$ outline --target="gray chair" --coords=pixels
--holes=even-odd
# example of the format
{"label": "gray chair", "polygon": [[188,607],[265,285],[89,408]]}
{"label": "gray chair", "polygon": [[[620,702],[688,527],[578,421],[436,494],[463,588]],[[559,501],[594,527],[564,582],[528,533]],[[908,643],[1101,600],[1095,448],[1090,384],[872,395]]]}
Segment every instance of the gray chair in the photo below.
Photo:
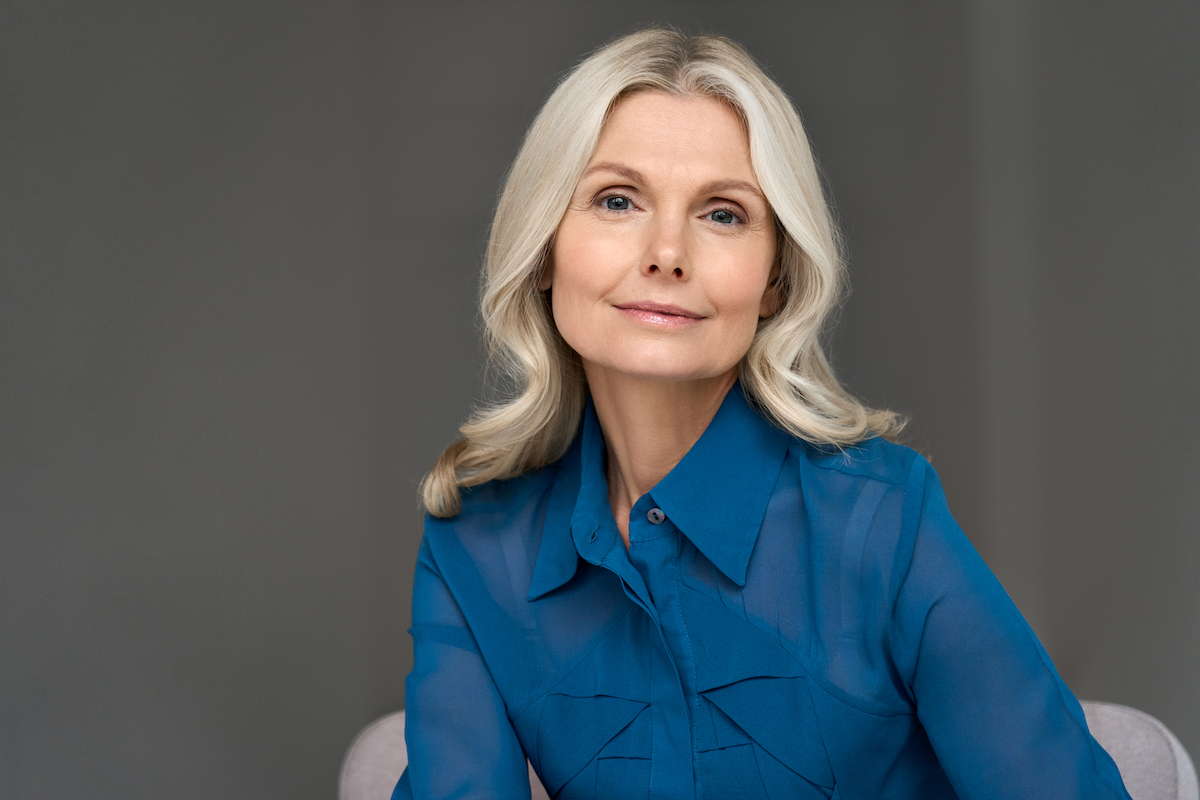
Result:
{"label": "gray chair", "polygon": [[[1122,705],[1085,701],[1083,707],[1091,732],[1116,762],[1133,800],[1200,800],[1197,777],[1192,761],[1178,739],[1158,720],[1143,712]],[[366,727],[351,744],[342,765],[339,786],[339,800],[387,800],[407,762],[404,734],[404,711],[399,711],[383,717]],[[548,800],[547,794],[530,767],[530,777],[533,800]]]}
{"label": "gray chair", "polygon": [[[360,732],[350,746],[343,761],[339,781],[339,800],[388,800],[408,761],[404,736],[404,711],[398,711],[377,719]],[[549,800],[548,796],[530,765],[529,772],[533,800]]]}
{"label": "gray chair", "polygon": [[1119,769],[1132,800],[1198,800],[1200,796],[1195,768],[1182,744],[1160,721],[1146,713],[1126,706],[1085,700],[1082,704],[1091,733],[1112,757]]}

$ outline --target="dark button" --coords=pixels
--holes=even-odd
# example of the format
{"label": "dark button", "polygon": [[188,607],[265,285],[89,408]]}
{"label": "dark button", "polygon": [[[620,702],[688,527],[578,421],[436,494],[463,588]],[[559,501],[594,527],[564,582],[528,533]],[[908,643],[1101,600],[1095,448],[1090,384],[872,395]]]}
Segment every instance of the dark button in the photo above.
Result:
{"label": "dark button", "polygon": [[666,519],[666,515],[660,508],[654,507],[649,510],[647,514],[647,518],[650,523],[656,525],[661,524]]}

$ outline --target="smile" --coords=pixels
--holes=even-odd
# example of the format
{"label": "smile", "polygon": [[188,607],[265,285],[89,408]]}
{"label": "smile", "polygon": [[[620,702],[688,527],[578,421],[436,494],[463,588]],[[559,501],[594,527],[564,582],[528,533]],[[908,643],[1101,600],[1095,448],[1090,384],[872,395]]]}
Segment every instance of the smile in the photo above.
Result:
{"label": "smile", "polygon": [[614,306],[624,315],[640,321],[657,325],[673,326],[688,325],[696,323],[702,320],[703,316],[673,305],[647,302],[639,302],[618,305]]}

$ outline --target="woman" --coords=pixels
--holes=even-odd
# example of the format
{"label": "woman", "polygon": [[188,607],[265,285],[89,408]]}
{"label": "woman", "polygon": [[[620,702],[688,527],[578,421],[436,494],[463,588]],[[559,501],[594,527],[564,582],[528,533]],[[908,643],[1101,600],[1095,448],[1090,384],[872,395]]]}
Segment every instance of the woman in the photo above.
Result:
{"label": "woman", "polygon": [[895,415],[862,407],[838,385],[820,346],[820,330],[838,301],[843,272],[834,232],[800,120],[785,96],[735,44],[652,29],[620,39],[587,59],[561,83],[535,121],[507,180],[489,242],[483,308],[495,354],[506,359],[517,389],[512,399],[474,417],[422,485],[427,515],[412,604],[415,667],[406,684],[409,763],[396,797],[528,797],[527,757],[553,797],[778,798],[1127,797],[1114,764],[1089,734],[1080,708],[1018,612],[951,518],[937,476],[920,456],[883,438],[899,428]]}

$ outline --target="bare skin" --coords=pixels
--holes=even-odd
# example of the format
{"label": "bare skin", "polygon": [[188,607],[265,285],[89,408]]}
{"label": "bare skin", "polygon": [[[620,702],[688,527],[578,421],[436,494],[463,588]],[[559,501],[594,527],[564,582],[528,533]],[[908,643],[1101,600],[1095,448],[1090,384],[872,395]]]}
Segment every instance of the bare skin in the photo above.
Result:
{"label": "bare skin", "polygon": [[633,504],[671,471],[698,440],[718,410],[725,395],[736,380],[736,370],[717,379],[685,383],[657,383],[646,381],[638,385],[630,381],[610,382],[598,374],[596,382],[589,376],[593,399],[604,436],[607,451],[606,472],[610,503],[618,529],[628,548],[628,521]]}
{"label": "bare skin", "polygon": [[775,313],[779,299],[773,288],[778,272],[774,218],[751,165],[747,135],[737,114],[717,100],[646,91],[625,98],[612,113],[557,232],[544,288],[550,288],[554,320],[565,340],[580,354],[606,444],[609,499],[617,526],[628,547],[628,519],[633,504],[673,469],[702,435],[737,378],[738,365],[749,348],[760,319]]}

